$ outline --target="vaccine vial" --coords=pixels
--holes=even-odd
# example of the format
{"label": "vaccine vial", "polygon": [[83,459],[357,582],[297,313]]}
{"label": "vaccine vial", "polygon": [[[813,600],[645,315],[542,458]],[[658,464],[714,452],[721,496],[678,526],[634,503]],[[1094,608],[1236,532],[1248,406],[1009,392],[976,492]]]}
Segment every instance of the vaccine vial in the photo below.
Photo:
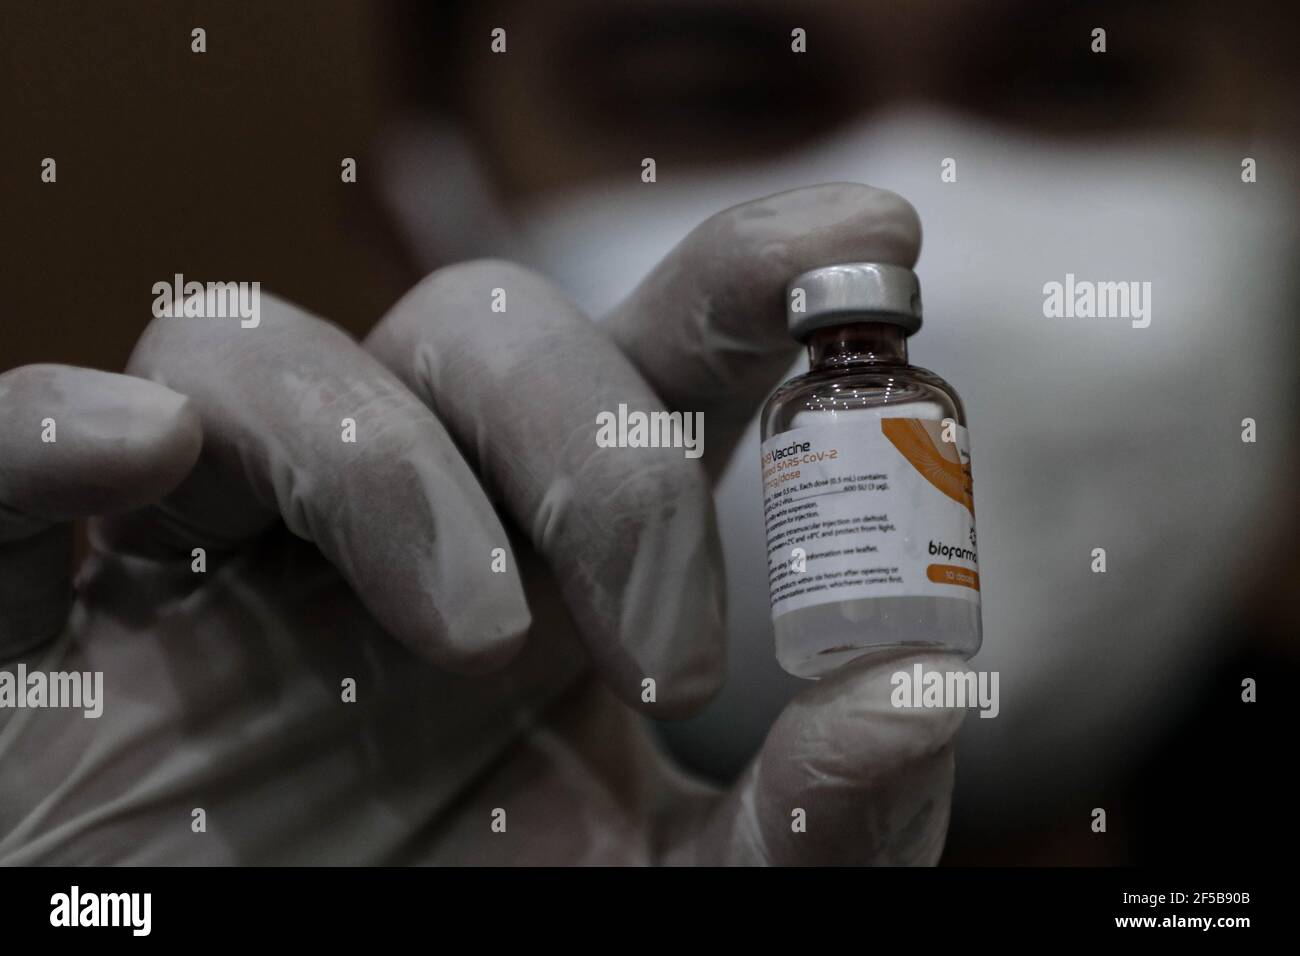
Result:
{"label": "vaccine vial", "polygon": [[815,269],[798,276],[789,284],[787,306],[790,334],[807,346],[810,370],[778,387],[763,409],[761,454],[770,592],[778,662],[789,674],[814,679],[851,660],[873,652],[912,646],[974,655],[981,643],[980,597],[969,440],[963,408],[955,390],[935,374],[908,364],[907,340],[923,323],[919,283],[912,269],[889,264],[849,263]]}

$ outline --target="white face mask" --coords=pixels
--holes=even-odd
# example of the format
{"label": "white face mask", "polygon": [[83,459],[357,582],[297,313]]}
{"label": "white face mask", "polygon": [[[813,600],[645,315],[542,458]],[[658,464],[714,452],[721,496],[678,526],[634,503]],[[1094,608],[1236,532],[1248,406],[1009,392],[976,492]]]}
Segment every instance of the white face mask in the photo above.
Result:
{"label": "white face mask", "polygon": [[[1197,676],[1212,664],[1245,572],[1292,484],[1285,472],[1294,355],[1285,280],[1297,250],[1290,213],[1295,202],[1275,185],[1241,183],[1241,156],[1198,140],[1059,145],[948,115],[912,113],[862,125],[787,161],[722,174],[661,176],[656,184],[629,183],[556,199],[524,215],[514,251],[561,284],[595,316],[613,306],[695,223],[725,206],[793,187],[847,179],[895,190],[916,205],[926,234],[918,271],[925,301],[925,326],[911,342],[911,361],[946,377],[964,398],[971,428],[983,598],[984,647],[971,666],[1000,673],[1000,714],[995,720],[967,720],[961,744],[957,813],[978,813],[986,823],[1050,806],[1051,797],[1097,793],[1149,745],[1182,708],[1197,706]],[[667,731],[674,746],[703,766],[735,768],[758,743],[781,705],[802,683],[784,675],[773,660],[755,426],[719,487],[719,515],[730,583],[731,673],[724,693],[705,716]],[[1044,285],[1068,280],[1151,283],[1146,317],[1052,318],[1044,316]],[[408,220],[416,244],[445,254],[448,244]],[[1242,443],[1243,418],[1257,421],[1258,442]],[[956,182],[941,181],[942,161],[956,160]],[[1094,573],[1094,549],[1105,549],[1105,573]],[[1256,151],[1260,170],[1283,168]]]}

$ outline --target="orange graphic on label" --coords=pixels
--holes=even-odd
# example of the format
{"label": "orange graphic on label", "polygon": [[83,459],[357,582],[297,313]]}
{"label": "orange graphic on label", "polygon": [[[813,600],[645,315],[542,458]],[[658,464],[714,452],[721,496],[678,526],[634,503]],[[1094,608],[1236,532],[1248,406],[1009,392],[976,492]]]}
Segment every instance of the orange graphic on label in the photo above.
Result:
{"label": "orange graphic on label", "polygon": [[931,484],[941,492],[964,506],[973,515],[972,477],[969,463],[961,463],[955,443],[943,441],[941,436],[936,444],[935,435],[944,423],[906,418],[882,418],[880,421],[882,432],[912,466]]}

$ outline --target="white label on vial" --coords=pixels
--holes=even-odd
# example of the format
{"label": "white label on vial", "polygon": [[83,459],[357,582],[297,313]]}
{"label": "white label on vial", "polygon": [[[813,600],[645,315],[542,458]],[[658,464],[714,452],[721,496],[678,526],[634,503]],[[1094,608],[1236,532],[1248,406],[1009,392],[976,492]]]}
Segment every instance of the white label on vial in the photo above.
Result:
{"label": "white label on vial", "polygon": [[901,596],[954,597],[980,603],[968,431],[950,419],[878,418],[868,415],[837,423],[798,427],[770,438],[761,447],[772,618],[810,606],[856,599]]}

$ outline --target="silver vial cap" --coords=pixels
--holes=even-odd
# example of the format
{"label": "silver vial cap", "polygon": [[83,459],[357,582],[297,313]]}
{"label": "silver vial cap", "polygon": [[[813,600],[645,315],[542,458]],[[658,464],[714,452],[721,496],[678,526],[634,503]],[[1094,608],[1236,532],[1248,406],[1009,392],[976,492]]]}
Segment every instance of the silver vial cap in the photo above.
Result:
{"label": "silver vial cap", "polygon": [[859,262],[825,266],[802,273],[790,282],[787,291],[787,314],[789,331],[796,340],[805,341],[818,329],[856,322],[884,322],[901,326],[907,335],[915,333],[922,325],[922,309],[919,282],[912,269],[891,264]]}

